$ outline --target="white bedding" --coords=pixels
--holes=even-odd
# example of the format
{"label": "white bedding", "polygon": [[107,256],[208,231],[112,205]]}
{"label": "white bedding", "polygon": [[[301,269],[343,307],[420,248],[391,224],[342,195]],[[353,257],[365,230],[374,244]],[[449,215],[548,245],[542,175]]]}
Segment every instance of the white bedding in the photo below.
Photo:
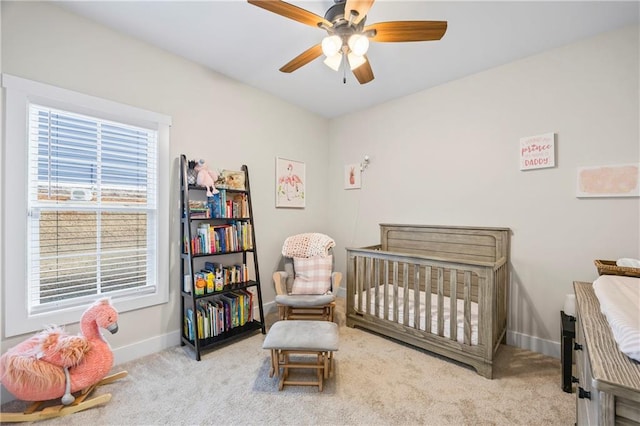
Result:
{"label": "white bedding", "polygon": [[635,360],[640,361],[640,278],[611,275],[601,275],[593,284],[595,293],[600,303],[601,309],[609,324],[620,351]]}
{"label": "white bedding", "polygon": [[[457,314],[456,318],[457,326],[457,341],[464,344],[464,301],[458,298],[457,303]],[[472,301],[471,306],[471,345],[477,345],[478,339],[477,331],[478,329],[478,304]],[[431,333],[437,334],[437,318],[438,300],[437,295],[431,294]],[[444,336],[450,338],[450,314],[449,312],[450,302],[448,297],[444,297],[443,309],[444,327]],[[426,331],[426,323],[425,319],[426,313],[424,292],[420,292],[420,321],[418,328],[423,331]],[[410,288],[408,292],[409,304],[409,316],[407,325],[414,328],[414,291]],[[399,287],[398,306],[398,324],[403,324],[404,316],[404,292],[402,287]],[[388,319],[393,321],[393,286],[389,284],[388,293]],[[382,285],[379,289],[379,318],[384,318],[384,291]],[[369,295],[370,307],[370,314],[375,316],[375,290],[372,288]],[[355,306],[357,309],[358,303],[358,293],[355,296]],[[363,310],[366,310],[363,305]]]}

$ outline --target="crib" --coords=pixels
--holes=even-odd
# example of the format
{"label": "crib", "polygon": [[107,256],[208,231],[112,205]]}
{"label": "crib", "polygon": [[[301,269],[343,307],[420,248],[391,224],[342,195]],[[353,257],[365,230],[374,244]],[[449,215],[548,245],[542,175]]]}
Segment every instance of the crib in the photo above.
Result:
{"label": "crib", "polygon": [[346,326],[362,328],[471,366],[482,376],[492,379],[494,356],[505,338],[507,321],[507,295],[509,279],[509,242],[510,232],[509,228],[430,226],[426,225],[380,224],[381,244],[362,248],[347,248]]}

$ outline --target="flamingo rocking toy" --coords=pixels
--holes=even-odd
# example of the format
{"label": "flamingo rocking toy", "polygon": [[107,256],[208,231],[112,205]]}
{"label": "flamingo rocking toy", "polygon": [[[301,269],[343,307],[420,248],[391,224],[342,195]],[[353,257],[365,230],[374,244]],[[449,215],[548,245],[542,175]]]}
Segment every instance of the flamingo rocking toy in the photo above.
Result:
{"label": "flamingo rocking toy", "polygon": [[[110,400],[111,394],[104,395],[85,401],[86,397],[96,386],[110,382],[125,376],[125,372],[104,378],[113,366],[113,354],[109,345],[100,334],[100,328],[106,329],[112,333],[118,332],[117,312],[108,299],[100,299],[90,306],[83,314],[80,321],[81,335],[69,335],[58,327],[51,327],[37,334],[7,351],[0,359],[0,379],[5,388],[19,399],[26,401],[42,401],[60,398],[63,406],[49,407],[48,412],[34,412],[37,407],[29,409],[31,416],[27,418],[28,414],[2,414],[2,421],[26,421],[70,414]],[[77,398],[71,394],[80,391],[81,395]],[[36,402],[37,406],[43,402]]]}

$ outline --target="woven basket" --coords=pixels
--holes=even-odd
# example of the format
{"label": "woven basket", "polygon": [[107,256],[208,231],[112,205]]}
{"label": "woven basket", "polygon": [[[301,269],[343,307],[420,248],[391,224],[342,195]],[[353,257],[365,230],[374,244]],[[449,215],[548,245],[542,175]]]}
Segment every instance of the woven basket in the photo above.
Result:
{"label": "woven basket", "polygon": [[602,260],[595,260],[594,263],[598,271],[599,275],[616,275],[634,277],[640,277],[640,268],[624,267],[616,265],[616,261]]}

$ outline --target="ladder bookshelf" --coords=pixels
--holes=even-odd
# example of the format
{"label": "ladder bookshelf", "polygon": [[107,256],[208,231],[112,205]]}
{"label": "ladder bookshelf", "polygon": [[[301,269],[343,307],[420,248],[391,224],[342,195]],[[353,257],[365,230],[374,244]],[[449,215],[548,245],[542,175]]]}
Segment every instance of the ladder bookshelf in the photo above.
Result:
{"label": "ladder bookshelf", "polygon": [[[253,218],[248,168],[244,164],[240,170],[244,177],[244,185],[240,188],[216,187],[218,193],[208,197],[206,188],[189,183],[188,161],[185,155],[180,155],[180,176],[181,199],[180,203],[181,231],[180,263],[181,267],[181,345],[191,347],[198,362],[203,351],[246,337],[260,331],[265,335],[265,326]],[[256,306],[260,317],[255,319]]]}

